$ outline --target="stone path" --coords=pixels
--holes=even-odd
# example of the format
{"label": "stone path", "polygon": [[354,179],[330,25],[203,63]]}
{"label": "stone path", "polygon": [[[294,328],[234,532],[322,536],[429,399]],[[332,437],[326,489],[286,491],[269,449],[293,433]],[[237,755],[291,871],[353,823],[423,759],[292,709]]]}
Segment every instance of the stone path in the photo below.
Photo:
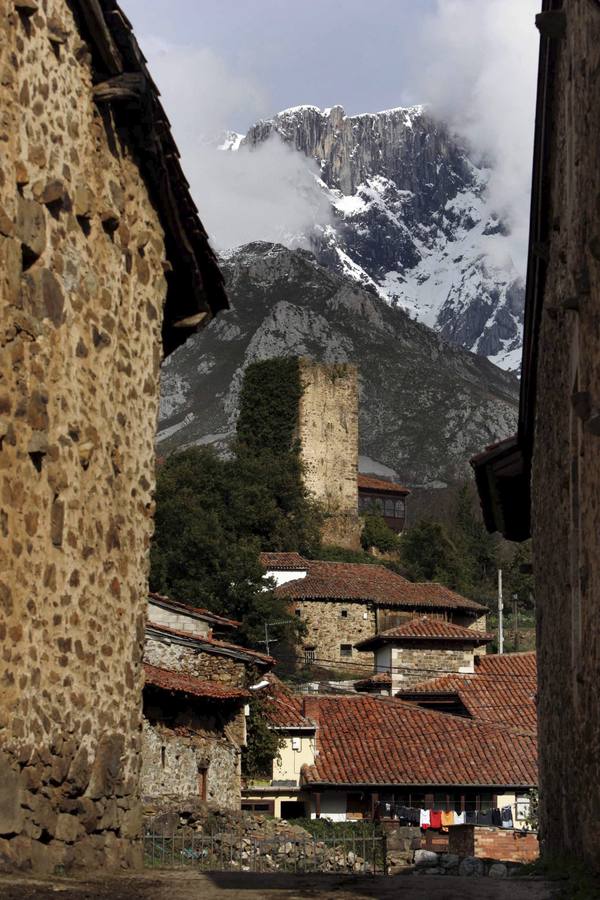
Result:
{"label": "stone path", "polygon": [[549,884],[536,879],[519,879],[501,880],[444,876],[348,877],[341,878],[335,875],[299,876],[281,874],[231,873],[202,874],[164,870],[156,873],[147,872],[141,875],[97,876],[83,880],[17,878],[0,874],[0,897],[4,900],[131,900],[264,900],[330,900],[359,900],[363,898],[383,900],[482,900],[549,900],[556,894]]}

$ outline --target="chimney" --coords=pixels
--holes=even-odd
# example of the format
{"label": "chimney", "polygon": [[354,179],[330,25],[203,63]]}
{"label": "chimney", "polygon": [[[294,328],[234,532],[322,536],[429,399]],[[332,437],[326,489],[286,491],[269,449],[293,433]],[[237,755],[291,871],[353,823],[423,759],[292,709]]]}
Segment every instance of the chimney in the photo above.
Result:
{"label": "chimney", "polygon": [[318,726],[319,722],[319,696],[303,696],[303,716],[311,721]]}

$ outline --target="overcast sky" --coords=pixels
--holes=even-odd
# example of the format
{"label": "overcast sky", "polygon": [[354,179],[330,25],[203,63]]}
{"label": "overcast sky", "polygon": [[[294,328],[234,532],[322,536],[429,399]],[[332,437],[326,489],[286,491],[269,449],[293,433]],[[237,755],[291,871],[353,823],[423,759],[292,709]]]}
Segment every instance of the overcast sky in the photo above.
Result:
{"label": "overcast sky", "polygon": [[[533,19],[541,0],[121,0],[160,89],[204,223],[219,248],[252,239],[274,240],[302,229],[308,221],[327,214],[311,193],[307,203],[308,184],[288,150],[268,148],[249,155],[218,153],[207,144],[226,129],[244,132],[255,121],[292,105],[311,104],[324,107],[341,104],[348,115],[425,102],[473,147],[474,156],[484,156],[494,164],[489,200],[514,228],[516,253],[524,258],[530,182],[538,38]],[[279,216],[278,232],[271,228]]]}

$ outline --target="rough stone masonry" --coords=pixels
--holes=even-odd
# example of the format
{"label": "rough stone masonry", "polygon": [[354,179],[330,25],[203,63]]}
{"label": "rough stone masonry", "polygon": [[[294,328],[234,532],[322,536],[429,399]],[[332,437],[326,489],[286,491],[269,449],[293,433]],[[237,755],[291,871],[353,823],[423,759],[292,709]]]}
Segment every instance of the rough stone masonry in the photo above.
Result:
{"label": "rough stone masonry", "polygon": [[0,866],[27,867],[52,872],[58,867],[132,866],[140,861],[139,759],[141,736],[141,662],[147,589],[147,564],[153,512],[154,448],[163,307],[167,293],[165,234],[128,136],[116,125],[111,106],[99,107],[93,98],[94,59],[100,46],[106,58],[121,59],[100,11],[97,46],[74,17],[77,5],[58,0],[0,0],[0,644]]}

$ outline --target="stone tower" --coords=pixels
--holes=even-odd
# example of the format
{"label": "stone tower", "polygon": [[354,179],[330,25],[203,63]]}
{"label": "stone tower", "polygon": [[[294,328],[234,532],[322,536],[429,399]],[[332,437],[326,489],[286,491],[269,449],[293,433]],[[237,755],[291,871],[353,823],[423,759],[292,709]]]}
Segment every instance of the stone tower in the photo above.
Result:
{"label": "stone tower", "polygon": [[356,549],[360,548],[360,522],[357,505],[358,441],[358,374],[356,366],[344,363],[326,364],[300,359],[300,370],[303,392],[299,406],[299,436],[301,447],[301,456],[305,469],[305,482],[313,497],[323,505],[326,513],[322,536],[325,543]]}

